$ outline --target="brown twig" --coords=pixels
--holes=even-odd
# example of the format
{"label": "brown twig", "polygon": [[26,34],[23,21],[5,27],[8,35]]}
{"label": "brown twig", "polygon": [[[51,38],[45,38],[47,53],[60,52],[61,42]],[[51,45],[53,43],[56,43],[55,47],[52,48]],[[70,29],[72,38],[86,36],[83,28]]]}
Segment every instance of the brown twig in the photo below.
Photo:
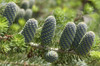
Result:
{"label": "brown twig", "polygon": [[0,36],[0,40],[2,40],[6,41],[6,40],[10,41],[10,39],[14,36],[10,35],[4,35],[6,36],[1,37],[3,36]]}

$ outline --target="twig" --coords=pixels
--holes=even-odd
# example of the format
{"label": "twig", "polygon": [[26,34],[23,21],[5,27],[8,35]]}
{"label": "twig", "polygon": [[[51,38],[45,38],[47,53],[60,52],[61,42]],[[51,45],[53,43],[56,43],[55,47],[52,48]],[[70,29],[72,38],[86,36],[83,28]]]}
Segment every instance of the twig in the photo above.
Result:
{"label": "twig", "polygon": [[6,36],[1,37],[3,36],[0,36],[0,40],[2,40],[6,41],[6,40],[10,41],[10,39],[14,36],[10,35],[4,35]]}
{"label": "twig", "polygon": [[0,65],[5,64],[11,64],[16,65],[29,66],[39,66],[36,64],[30,64],[26,62],[21,63],[19,62],[11,62],[5,61],[7,62],[0,60]]}
{"label": "twig", "polygon": [[31,47],[32,45],[33,48],[37,48],[43,50],[43,49],[48,50],[52,50],[57,52],[64,53],[76,54],[75,51],[71,50],[70,52],[69,50],[65,51],[61,49],[56,48],[44,47],[38,44],[32,43],[33,42],[29,43]]}

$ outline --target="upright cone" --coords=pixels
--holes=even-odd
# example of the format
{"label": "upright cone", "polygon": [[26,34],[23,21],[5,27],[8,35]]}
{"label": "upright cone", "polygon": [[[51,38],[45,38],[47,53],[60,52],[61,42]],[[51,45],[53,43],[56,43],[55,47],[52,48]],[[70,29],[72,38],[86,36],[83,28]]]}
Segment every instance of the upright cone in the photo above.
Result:
{"label": "upright cone", "polygon": [[83,22],[80,22],[77,26],[77,28],[74,40],[72,44],[72,49],[74,49],[78,47],[79,43],[84,35],[85,35],[87,29],[87,25]]}
{"label": "upright cone", "polygon": [[90,31],[86,33],[83,38],[79,44],[79,46],[75,49],[77,50],[75,50],[78,55],[86,55],[89,51],[91,49],[91,45],[92,46],[94,41],[95,35],[92,31]]}
{"label": "upright cone", "polygon": [[25,14],[25,10],[23,9],[19,9],[19,10],[16,16],[15,20],[17,23],[20,18],[24,18]]}
{"label": "upright cone", "polygon": [[58,53],[54,51],[48,51],[45,55],[45,60],[52,63],[52,62],[56,62],[58,59]]}
{"label": "upright cone", "polygon": [[71,22],[67,23],[67,24],[61,36],[59,44],[62,50],[63,49],[65,50],[70,49],[70,47],[74,39],[76,31],[76,24],[75,26],[74,22]]}
{"label": "upright cone", "polygon": [[26,20],[26,21],[32,17],[32,10],[31,9],[27,9],[25,13],[24,19]]}
{"label": "upright cone", "polygon": [[37,20],[33,19],[29,19],[26,23],[26,24],[23,29],[21,33],[25,38],[25,42],[28,43],[32,41],[36,32],[37,24],[38,23]]}
{"label": "upright cone", "polygon": [[6,17],[9,22],[9,26],[12,25],[13,22],[17,13],[17,7],[15,3],[13,2],[9,2],[11,3],[8,3],[3,13],[3,16]]}
{"label": "upright cone", "polygon": [[56,23],[56,19],[52,16],[49,16],[45,21],[45,23],[42,29],[41,36],[41,44],[44,45],[49,45],[52,41],[52,39],[54,35]]}
{"label": "upright cone", "polygon": [[29,1],[22,1],[21,6],[21,8],[25,9],[25,10],[29,8]]}

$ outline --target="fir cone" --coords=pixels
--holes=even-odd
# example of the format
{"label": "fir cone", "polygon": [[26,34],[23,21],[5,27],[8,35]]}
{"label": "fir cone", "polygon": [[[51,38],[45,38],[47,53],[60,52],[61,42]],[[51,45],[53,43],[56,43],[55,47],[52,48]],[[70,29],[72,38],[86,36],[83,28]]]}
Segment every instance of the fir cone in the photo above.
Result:
{"label": "fir cone", "polygon": [[3,16],[6,17],[9,22],[9,26],[12,25],[13,22],[17,13],[17,7],[15,3],[13,2],[9,2],[11,3],[8,3],[3,13]]}
{"label": "fir cone", "polygon": [[49,62],[54,62],[58,60],[58,56],[57,52],[53,51],[48,51],[50,52],[47,52],[45,56],[45,60]]}
{"label": "fir cone", "polygon": [[45,21],[45,23],[42,29],[41,36],[41,44],[44,45],[49,45],[52,41],[52,39],[54,35],[56,23],[56,19],[52,16],[49,16]]}
{"label": "fir cone", "polygon": [[92,46],[94,41],[95,35],[92,31],[90,31],[86,33],[83,38],[79,44],[79,46],[75,49],[77,50],[75,50],[78,55],[86,55],[90,50]]}
{"label": "fir cone", "polygon": [[73,22],[69,22],[69,24],[68,22],[61,36],[59,44],[62,50],[63,48],[65,50],[66,49],[70,49],[70,47],[74,39],[76,31],[76,26]]}
{"label": "fir cone", "polygon": [[26,23],[26,24],[23,29],[21,33],[25,38],[25,42],[28,43],[32,41],[36,32],[37,24],[37,20],[33,19],[29,19]]}
{"label": "fir cone", "polygon": [[77,28],[74,40],[72,44],[72,49],[74,49],[78,47],[79,43],[84,35],[85,35],[87,29],[87,25],[83,22],[80,22],[77,26]]}

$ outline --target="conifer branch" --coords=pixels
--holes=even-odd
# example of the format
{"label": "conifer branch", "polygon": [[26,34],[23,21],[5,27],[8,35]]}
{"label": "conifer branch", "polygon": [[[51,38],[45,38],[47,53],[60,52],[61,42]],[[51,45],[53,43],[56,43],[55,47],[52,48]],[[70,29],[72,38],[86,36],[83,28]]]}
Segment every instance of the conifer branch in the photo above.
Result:
{"label": "conifer branch", "polygon": [[36,44],[32,42],[28,44],[34,48],[37,48],[43,50],[43,49],[48,50],[57,51],[55,52],[65,53],[76,54],[74,50],[67,50],[65,51],[61,49],[57,48],[44,47],[44,46],[37,44]]}

